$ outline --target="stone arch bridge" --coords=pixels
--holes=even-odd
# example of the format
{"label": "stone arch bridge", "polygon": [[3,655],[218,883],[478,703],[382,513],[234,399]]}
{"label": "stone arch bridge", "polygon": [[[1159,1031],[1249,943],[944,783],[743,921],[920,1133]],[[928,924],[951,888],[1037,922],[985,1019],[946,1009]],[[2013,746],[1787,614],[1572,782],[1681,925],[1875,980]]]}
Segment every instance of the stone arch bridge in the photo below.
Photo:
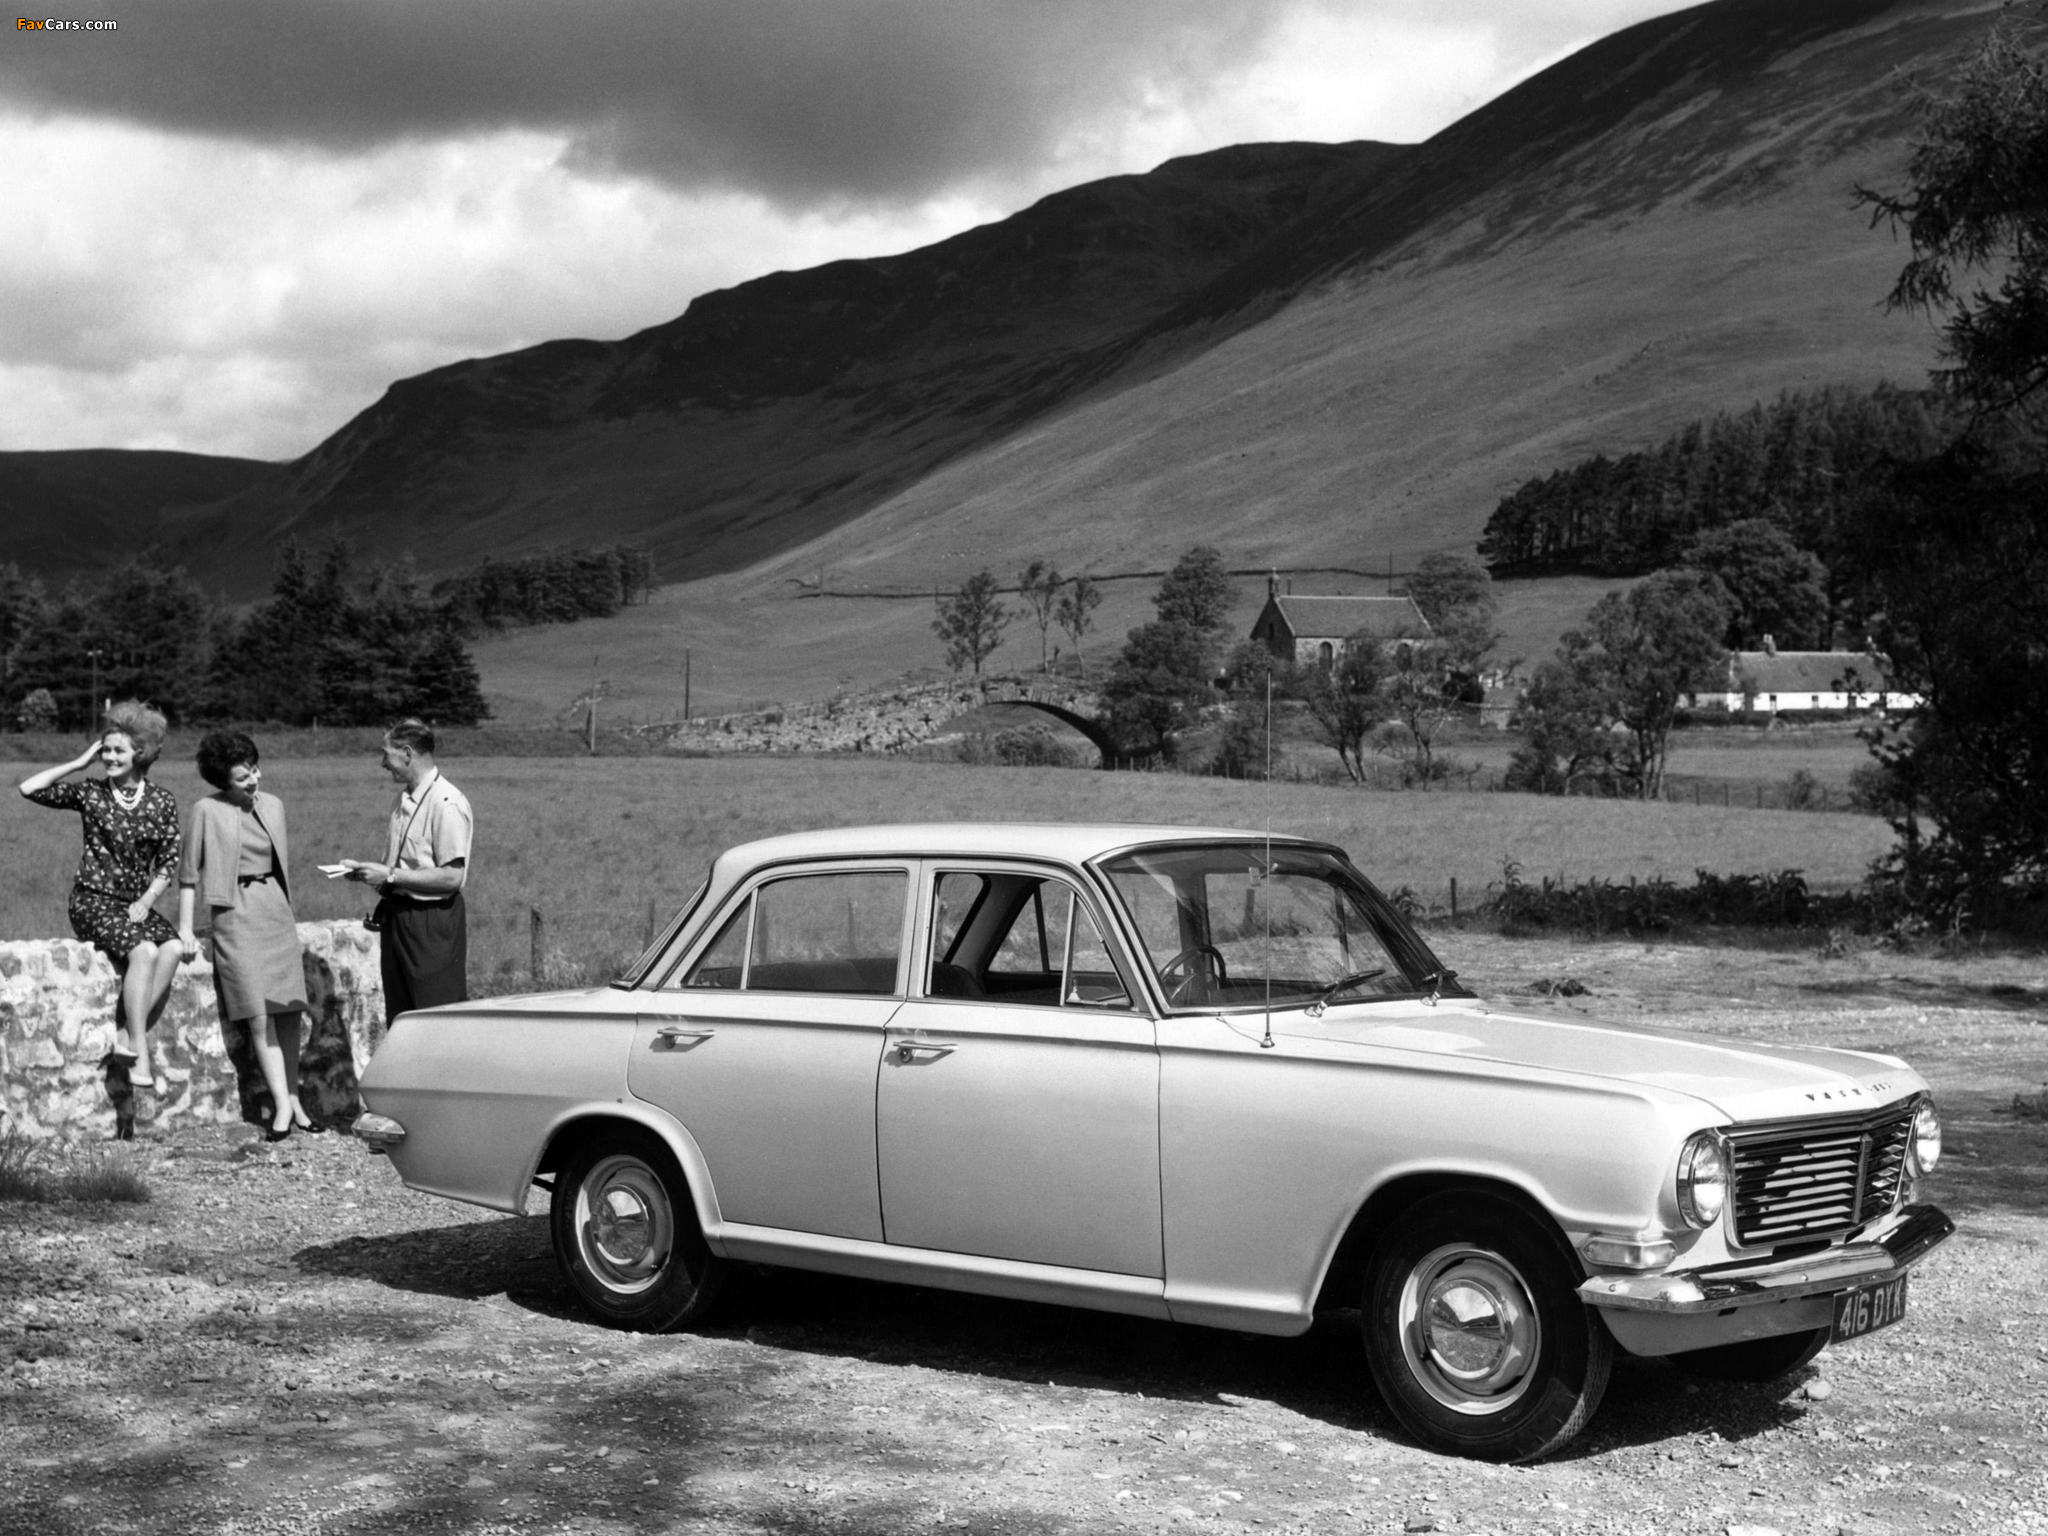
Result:
{"label": "stone arch bridge", "polygon": [[719,752],[854,752],[899,753],[943,733],[945,726],[961,714],[990,705],[1005,704],[1033,710],[1074,729],[1099,749],[1105,763],[1114,761],[1118,752],[1103,722],[1104,702],[1097,691],[1068,679],[1024,674],[917,684],[786,707],[642,726],[637,734],[653,735],[679,750]]}

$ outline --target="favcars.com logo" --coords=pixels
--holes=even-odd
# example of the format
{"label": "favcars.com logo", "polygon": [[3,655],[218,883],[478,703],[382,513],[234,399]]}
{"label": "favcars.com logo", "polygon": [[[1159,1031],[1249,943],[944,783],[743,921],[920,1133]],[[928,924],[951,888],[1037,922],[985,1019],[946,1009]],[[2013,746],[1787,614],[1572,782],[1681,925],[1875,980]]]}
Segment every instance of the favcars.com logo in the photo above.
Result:
{"label": "favcars.com logo", "polygon": [[30,30],[61,31],[108,31],[117,30],[118,24],[115,20],[86,20],[49,18],[39,19],[17,18],[17,31]]}

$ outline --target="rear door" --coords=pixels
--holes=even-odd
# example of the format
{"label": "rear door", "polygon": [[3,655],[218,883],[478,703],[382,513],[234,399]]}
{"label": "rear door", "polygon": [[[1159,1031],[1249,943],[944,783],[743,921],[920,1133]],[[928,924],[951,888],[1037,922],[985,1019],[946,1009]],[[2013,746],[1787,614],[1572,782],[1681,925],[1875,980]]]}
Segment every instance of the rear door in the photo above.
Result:
{"label": "rear door", "polygon": [[910,917],[911,865],[866,863],[779,870],[753,883],[641,1007],[628,1079],[631,1092],[671,1113],[694,1137],[708,1161],[720,1214],[725,1221],[875,1241],[883,1239],[874,1135],[876,1076],[886,1026],[901,1005]]}
{"label": "rear door", "polygon": [[1091,901],[1067,877],[1031,866],[951,862],[925,866],[915,984],[888,1031],[877,1091],[877,1151],[886,1240],[892,1244],[1152,1278],[1163,1276],[1158,1151],[1158,1061],[1153,1020],[1133,1006],[1128,979]]}

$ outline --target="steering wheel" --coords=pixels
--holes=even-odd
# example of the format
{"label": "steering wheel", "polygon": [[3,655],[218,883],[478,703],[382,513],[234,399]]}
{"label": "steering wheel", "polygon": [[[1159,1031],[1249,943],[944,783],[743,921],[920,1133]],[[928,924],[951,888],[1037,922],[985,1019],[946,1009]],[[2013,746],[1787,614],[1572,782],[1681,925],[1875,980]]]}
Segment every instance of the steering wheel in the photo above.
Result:
{"label": "steering wheel", "polygon": [[[1199,944],[1183,949],[1159,969],[1160,980],[1167,989],[1167,1000],[1170,1005],[1178,1005],[1189,987],[1201,973],[1201,969],[1190,963],[1200,957],[1207,957],[1213,962],[1215,982],[1220,986],[1228,983],[1227,971],[1223,955],[1213,945]],[[1177,985],[1168,983],[1167,977],[1186,962],[1188,972]]]}

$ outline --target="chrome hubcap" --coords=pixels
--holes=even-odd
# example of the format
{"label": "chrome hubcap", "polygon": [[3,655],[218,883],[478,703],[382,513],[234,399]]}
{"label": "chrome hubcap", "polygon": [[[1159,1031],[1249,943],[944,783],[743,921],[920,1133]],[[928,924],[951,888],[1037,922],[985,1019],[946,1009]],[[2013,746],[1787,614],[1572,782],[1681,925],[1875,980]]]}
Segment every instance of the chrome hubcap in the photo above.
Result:
{"label": "chrome hubcap", "polygon": [[1400,1334],[1403,1353],[1413,1377],[1436,1401],[1457,1412],[1475,1415],[1496,1413],[1516,1402],[1529,1387],[1541,1344],[1540,1324],[1527,1287],[1515,1267],[1497,1254],[1467,1245],[1450,1245],[1431,1252],[1409,1272],[1400,1299]]}
{"label": "chrome hubcap", "polygon": [[595,1277],[609,1289],[624,1294],[642,1292],[659,1281],[673,1249],[674,1219],[666,1192],[654,1171],[636,1157],[615,1154],[596,1163],[576,1194],[575,1224],[583,1259]]}

